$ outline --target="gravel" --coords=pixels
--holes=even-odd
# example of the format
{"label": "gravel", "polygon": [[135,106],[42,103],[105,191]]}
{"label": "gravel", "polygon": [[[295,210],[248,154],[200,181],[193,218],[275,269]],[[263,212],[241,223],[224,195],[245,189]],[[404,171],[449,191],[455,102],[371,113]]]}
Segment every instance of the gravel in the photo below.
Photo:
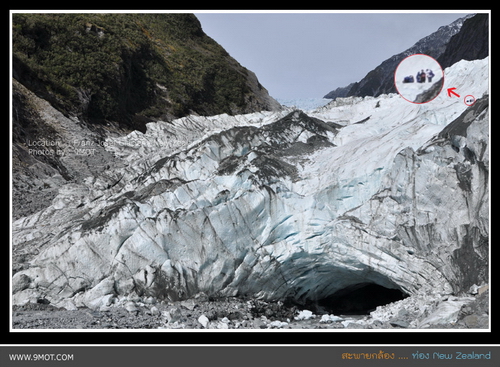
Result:
{"label": "gravel", "polygon": [[[266,302],[258,300],[245,300],[237,298],[228,298],[217,300],[210,300],[204,295],[192,299],[174,302],[157,302],[153,299],[139,300],[120,300],[114,306],[95,311],[84,307],[73,310],[59,309],[45,302],[27,304],[13,307],[12,328],[17,329],[212,329],[374,329],[404,329],[409,327],[411,321],[410,314],[402,310],[395,319],[383,322],[368,315],[315,315],[312,311],[300,309],[296,306],[288,306],[281,302]],[[436,324],[428,328],[461,329],[487,329],[489,321],[489,290],[476,296],[474,301],[462,307],[457,322],[450,324]]]}

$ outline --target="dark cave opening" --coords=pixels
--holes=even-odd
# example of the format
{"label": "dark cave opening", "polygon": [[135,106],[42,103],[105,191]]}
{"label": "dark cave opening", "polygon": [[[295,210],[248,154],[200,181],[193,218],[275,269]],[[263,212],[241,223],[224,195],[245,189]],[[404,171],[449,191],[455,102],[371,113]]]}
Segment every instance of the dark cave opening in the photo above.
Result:
{"label": "dark cave opening", "polygon": [[399,289],[392,289],[373,283],[361,283],[349,286],[325,298],[312,302],[310,306],[318,314],[325,313],[337,315],[367,315],[379,306],[388,304],[408,297],[409,295]]}

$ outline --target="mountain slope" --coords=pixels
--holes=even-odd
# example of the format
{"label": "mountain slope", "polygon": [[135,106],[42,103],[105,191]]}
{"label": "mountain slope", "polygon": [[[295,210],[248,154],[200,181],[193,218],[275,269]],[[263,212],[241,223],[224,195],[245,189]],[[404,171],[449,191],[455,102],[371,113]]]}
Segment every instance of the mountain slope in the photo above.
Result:
{"label": "mountain slope", "polygon": [[258,82],[254,74],[244,68],[231,58],[223,48],[203,33],[200,23],[193,14],[13,14],[13,57],[14,77],[39,96],[47,100],[66,115],[75,115],[88,122],[97,123],[102,120],[115,121],[142,131],[145,119],[179,117],[192,113],[207,115],[226,113],[234,114],[277,108],[278,105]]}
{"label": "mountain slope", "polygon": [[[447,26],[440,27],[437,31],[426,37],[420,40],[410,48],[386,60],[373,70],[368,73],[365,77],[358,82],[352,83],[345,87],[341,87],[334,90],[325,95],[324,98],[335,99],[339,97],[343,97],[356,96],[360,97],[369,96],[378,96],[382,94],[397,93],[394,83],[394,72],[398,64],[406,57],[410,55],[419,53],[426,54],[434,58],[438,58],[445,50],[447,44],[453,35],[459,32],[465,20],[473,15],[458,19]],[[444,68],[452,64],[449,64],[442,67]],[[485,56],[479,58],[484,58]]]}
{"label": "mountain slope", "polygon": [[224,113],[231,115],[266,110],[276,110],[282,108],[259,83],[254,73],[244,68],[213,40],[204,34],[200,24],[192,14],[19,14],[12,14],[13,78],[12,82],[13,112],[12,120],[13,174],[13,218],[33,213],[49,205],[61,185],[67,182],[80,183],[87,177],[106,175],[107,167],[118,163],[102,145],[108,137],[126,134],[134,130],[145,132],[147,122],[161,120],[167,121],[190,114],[213,115]]}
{"label": "mountain slope", "polygon": [[445,51],[437,59],[443,68],[450,66],[461,60],[471,60],[482,59],[488,56],[489,50],[489,14],[477,14],[473,17],[465,20],[459,32],[452,37],[448,43]]}

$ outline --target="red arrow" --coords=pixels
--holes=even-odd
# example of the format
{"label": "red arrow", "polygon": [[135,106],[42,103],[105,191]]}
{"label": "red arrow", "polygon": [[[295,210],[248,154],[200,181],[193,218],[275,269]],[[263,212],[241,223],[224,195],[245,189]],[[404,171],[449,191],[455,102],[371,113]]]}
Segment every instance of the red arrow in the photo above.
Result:
{"label": "red arrow", "polygon": [[451,98],[451,94],[456,95],[454,96],[459,97],[461,96],[453,91],[457,88],[448,88],[447,90],[449,98],[450,96]]}

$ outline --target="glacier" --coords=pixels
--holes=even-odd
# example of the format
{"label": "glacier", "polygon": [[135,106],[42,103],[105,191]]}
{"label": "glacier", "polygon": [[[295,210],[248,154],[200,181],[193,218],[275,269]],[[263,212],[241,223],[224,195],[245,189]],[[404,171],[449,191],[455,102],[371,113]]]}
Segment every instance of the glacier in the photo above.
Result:
{"label": "glacier", "polygon": [[478,101],[471,107],[443,92],[432,101],[424,104],[409,103],[396,94],[342,98],[307,113],[294,108],[243,115],[189,116],[169,122],[150,122],[145,132],[107,139],[105,147],[125,164],[110,168],[105,177],[88,177],[83,184],[66,184],[49,207],[12,223],[13,250],[37,249],[28,266],[12,276],[13,304],[22,304],[43,298],[62,308],[88,307],[94,309],[106,307],[131,294],[170,300],[183,300],[202,292],[212,297],[252,297],[269,301],[288,300],[303,304],[324,299],[345,288],[369,282],[416,297],[426,294],[459,294],[474,285],[488,281],[489,244],[489,171],[488,58],[481,60],[459,62],[444,70],[444,91],[453,86],[464,95],[474,95]]}
{"label": "glacier", "polygon": [[316,98],[310,97],[312,98],[288,98],[276,99],[282,106],[294,108],[299,109],[307,113],[316,109],[322,107],[331,102],[331,99],[325,98]]}

